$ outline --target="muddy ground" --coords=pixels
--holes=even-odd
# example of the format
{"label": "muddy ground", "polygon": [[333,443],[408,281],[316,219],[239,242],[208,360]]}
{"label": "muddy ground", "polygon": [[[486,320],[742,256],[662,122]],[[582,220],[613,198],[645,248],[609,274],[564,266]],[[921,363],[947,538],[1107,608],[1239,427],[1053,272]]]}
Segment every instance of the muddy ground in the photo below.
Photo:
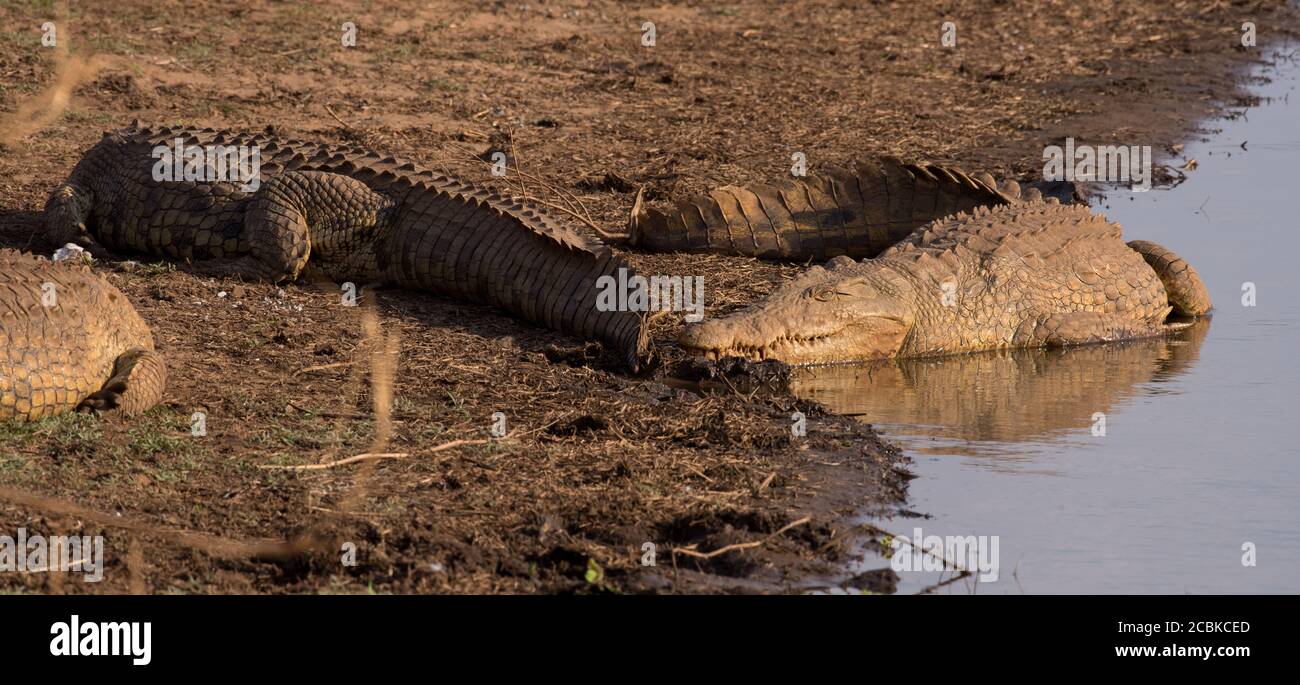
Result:
{"label": "muddy ground", "polygon": [[[669,316],[655,330],[664,363],[642,378],[621,373],[613,356],[482,307],[389,290],[363,291],[359,307],[342,307],[337,285],[305,282],[280,287],[200,277],[137,255],[139,263],[100,264],[153,327],[172,374],[165,404],[138,421],[75,415],[0,428],[0,532],[103,534],[108,547],[104,581],[93,585],[61,574],[0,574],[0,592],[779,592],[824,587],[891,592],[890,571],[850,579],[841,569],[859,535],[853,512],[903,510],[907,475],[901,457],[865,425],[776,393],[687,380],[671,342],[680,322]],[[1296,37],[1296,11],[1272,2],[879,2],[641,4],[606,2],[451,3],[377,2],[361,12],[341,3],[120,2],[72,4],[66,21],[49,2],[6,2],[0,9],[0,244],[49,253],[38,219],[44,197],[102,132],[132,121],[275,129],[293,136],[371,145],[471,179],[560,203],[572,194],[598,226],[621,227],[638,185],[656,202],[718,184],[767,180],[788,173],[791,153],[804,152],[812,169],[880,152],[1025,180],[1037,179],[1043,147],[1065,139],[1154,146],[1171,167],[1184,162],[1168,152],[1208,115],[1248,102],[1237,86],[1264,46]],[[799,268],[730,257],[631,254],[641,272],[704,276],[710,313],[723,312],[760,296]],[[72,60],[92,57],[66,105],[51,98]],[[496,148],[509,152],[510,174],[498,180],[476,156]],[[71,58],[41,44],[41,24],[52,19]],[[406,456],[303,470],[367,452]],[[1241,23],[1255,22],[1261,48],[1241,47]],[[506,415],[507,437],[490,440],[494,411]],[[790,415],[808,414],[807,437],[792,435]],[[956,47],[939,45],[944,20],[957,27]],[[343,22],[358,26],[356,47],[341,46]],[[191,435],[194,413],[206,415],[206,436]],[[655,23],[655,45],[641,44],[646,21]],[[342,564],[346,542],[355,545],[355,565]]]}

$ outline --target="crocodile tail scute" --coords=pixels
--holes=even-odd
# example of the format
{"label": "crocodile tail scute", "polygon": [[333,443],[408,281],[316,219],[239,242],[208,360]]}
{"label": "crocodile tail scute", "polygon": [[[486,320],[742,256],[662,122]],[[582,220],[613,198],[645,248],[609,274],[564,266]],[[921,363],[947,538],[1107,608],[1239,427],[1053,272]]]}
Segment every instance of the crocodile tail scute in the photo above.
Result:
{"label": "crocodile tail scute", "polygon": [[662,252],[707,252],[789,260],[823,260],[842,255],[857,258],[874,257],[924,224],[975,207],[1010,204],[1021,199],[1018,188],[999,189],[987,175],[973,176],[951,167],[925,163],[906,163],[892,157],[876,157],[855,163],[852,169],[837,168],[784,181],[742,187],[729,184],[677,202],[670,210],[647,207],[640,191],[628,221],[629,242],[642,250]]}
{"label": "crocodile tail scute", "polygon": [[1184,316],[1202,316],[1211,309],[1211,301],[1208,290],[1195,269],[1185,260],[1170,250],[1150,241],[1134,240],[1127,243],[1130,248],[1138,252],[1159,277],[1165,288],[1169,301],[1175,313]]}

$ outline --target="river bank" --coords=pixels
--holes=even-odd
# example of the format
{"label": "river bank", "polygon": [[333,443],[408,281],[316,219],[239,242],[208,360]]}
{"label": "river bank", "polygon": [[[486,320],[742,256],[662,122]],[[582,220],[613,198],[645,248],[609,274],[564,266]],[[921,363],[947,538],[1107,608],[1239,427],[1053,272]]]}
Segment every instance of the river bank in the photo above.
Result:
{"label": "river bank", "polygon": [[[127,267],[103,266],[151,324],[173,375],[164,406],[139,422],[73,417],[0,431],[0,530],[105,536],[108,562],[103,583],[47,574],[3,574],[0,589],[27,592],[784,592],[819,583],[888,592],[889,576],[836,577],[852,540],[850,518],[861,509],[905,509],[906,463],[868,427],[781,394],[705,391],[676,377],[682,361],[671,344],[681,320],[666,316],[654,333],[664,363],[646,378],[623,375],[612,356],[481,307],[389,290],[363,293],[362,308],[342,308],[333,285],[270,285],[198,277],[164,266]],[[277,3],[186,3],[158,16],[152,4],[130,1],[81,9],[66,24],[73,52],[93,50],[102,60],[55,122],[0,149],[0,244],[49,253],[37,215],[48,193],[103,131],[140,121],[277,129],[291,136],[371,146],[483,183],[548,197],[572,192],[598,226],[622,226],[638,186],[656,203],[716,185],[779,179],[800,151],[813,169],[878,152],[1026,180],[1038,178],[1043,148],[1066,140],[1152,146],[1170,167],[1184,165],[1173,149],[1223,106],[1250,101],[1241,80],[1265,45],[1298,35],[1295,9],[1276,3],[1151,6],[1123,1],[1061,6],[929,2],[845,8],[835,3],[635,6],[605,1],[480,8],[476,3],[386,4],[358,14],[339,2],[308,9]],[[640,272],[702,276],[710,316],[748,303],[803,267],[729,257],[629,254]],[[0,8],[8,33],[0,62],[0,111],[13,115],[57,81],[59,58],[40,47],[41,3]],[[508,149],[516,174],[496,179],[476,154]],[[407,456],[320,469],[292,470],[374,451]],[[340,48],[336,27],[347,20],[361,27],[356,48]],[[1242,47],[1242,22],[1255,23],[1260,48]],[[205,413],[208,435],[194,439],[189,418]],[[506,437],[491,440],[497,411],[507,417]],[[795,411],[807,416],[806,437],[790,431]],[[953,48],[941,44],[944,21],[957,30]],[[646,21],[656,25],[654,45],[644,45]],[[451,440],[490,440],[440,451]]]}

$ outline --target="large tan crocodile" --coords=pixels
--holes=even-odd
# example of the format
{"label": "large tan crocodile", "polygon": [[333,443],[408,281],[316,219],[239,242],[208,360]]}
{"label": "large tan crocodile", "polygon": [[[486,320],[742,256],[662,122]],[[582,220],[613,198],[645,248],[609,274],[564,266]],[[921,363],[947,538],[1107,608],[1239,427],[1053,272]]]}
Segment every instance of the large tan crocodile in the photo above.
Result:
{"label": "large tan crocodile", "polygon": [[[280,281],[297,279],[309,262],[331,279],[359,283],[381,283],[494,305],[539,325],[610,344],[634,370],[650,357],[641,312],[601,310],[595,291],[600,278],[630,267],[606,245],[559,222],[519,199],[504,197],[363,148],[346,148],[259,134],[180,127],[151,129],[135,126],[106,135],[82,157],[67,180],[55,189],[45,207],[46,228],[53,240],[77,243],[96,254],[105,247],[203,263],[200,270]],[[219,175],[210,154],[189,180],[164,178],[167,167],[154,152],[175,146],[179,138],[181,150],[190,151],[255,150],[260,160],[256,188],[248,180]]]}
{"label": "large tan crocodile", "polygon": [[978,208],[1037,201],[1041,196],[1040,188],[1009,181],[998,186],[990,174],[968,174],[954,167],[928,163],[909,163],[887,155],[855,161],[850,169],[834,168],[796,178],[746,187],[728,185],[677,202],[671,209],[661,210],[648,206],[639,191],[625,233],[604,235],[645,251],[732,254],[793,261],[824,260],[841,255],[853,258],[874,257],[929,222]]}
{"label": "large tan crocodile", "polygon": [[49,260],[7,249],[0,251],[0,420],[32,420],[76,409],[117,410],[132,416],[159,403],[166,380],[165,365],[156,352],[149,328],[122,293],[87,266]]}
{"label": "large tan crocodile", "polygon": [[840,256],[780,287],[764,301],[732,315],[687,327],[679,340],[686,349],[708,357],[740,356],[799,364],[836,363],[878,358],[930,356],[989,349],[1069,345],[1158,335],[1170,329],[1169,315],[1200,316],[1210,311],[1210,296],[1194,269],[1170,251],[1147,241],[1122,242],[1120,226],[1090,212],[1086,207],[1038,201],[976,210],[927,225],[876,258],[858,262]]}

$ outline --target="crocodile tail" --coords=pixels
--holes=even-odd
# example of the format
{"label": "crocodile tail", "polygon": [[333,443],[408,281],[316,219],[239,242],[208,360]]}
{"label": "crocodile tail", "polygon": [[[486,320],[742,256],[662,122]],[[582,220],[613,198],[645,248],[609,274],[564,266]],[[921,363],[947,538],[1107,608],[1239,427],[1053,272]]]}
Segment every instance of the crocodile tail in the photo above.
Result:
{"label": "crocodile tail", "polygon": [[78,405],[78,409],[90,409],[101,411],[116,409],[126,416],[137,416],[161,402],[166,383],[167,375],[165,363],[159,354],[150,349],[134,348],[116,358],[112,376],[101,389],[87,397]]}
{"label": "crocodile tail", "polygon": [[1211,309],[1211,301],[1208,290],[1195,269],[1186,261],[1170,250],[1150,241],[1135,240],[1127,243],[1129,247],[1139,253],[1147,263],[1156,273],[1165,287],[1169,302],[1176,314],[1184,316],[1202,316]]}
{"label": "crocodile tail", "polygon": [[671,210],[648,208],[639,192],[627,226],[631,244],[651,252],[708,252],[790,260],[825,260],[842,254],[854,258],[872,257],[928,222],[977,207],[1012,203],[1019,197],[1002,192],[988,177],[976,177],[950,167],[931,164],[909,164],[888,156],[859,162],[851,170],[835,169],[782,182],[744,187],[729,185],[678,202]]}
{"label": "crocodile tail", "polygon": [[600,338],[619,353],[625,366],[634,373],[644,370],[653,362],[653,351],[649,334],[649,322],[652,312],[634,310],[625,300],[619,300],[617,293],[637,274],[625,260],[606,249],[596,256],[596,267],[571,285],[571,289],[567,296],[575,311],[575,329],[570,332],[588,337]]}

